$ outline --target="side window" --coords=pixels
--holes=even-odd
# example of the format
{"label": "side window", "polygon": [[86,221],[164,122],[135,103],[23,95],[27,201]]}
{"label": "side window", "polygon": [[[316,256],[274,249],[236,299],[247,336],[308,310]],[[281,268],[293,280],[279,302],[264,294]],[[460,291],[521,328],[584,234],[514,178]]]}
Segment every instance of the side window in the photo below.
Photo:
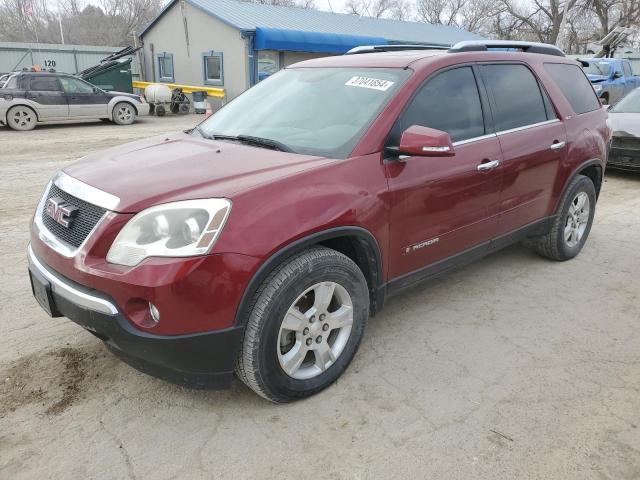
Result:
{"label": "side window", "polygon": [[61,90],[59,83],[56,77],[52,76],[38,76],[34,75],[31,78],[29,90],[34,91],[51,91],[56,92]]}
{"label": "side window", "polygon": [[580,67],[576,65],[568,64],[545,63],[544,67],[565,96],[576,114],[580,114],[600,109],[601,105],[591,84]]}
{"label": "side window", "polygon": [[393,143],[398,144],[403,131],[414,124],[424,126],[448,132],[453,142],[485,135],[485,129],[481,102],[475,76],[471,67],[460,67],[437,74],[432,78],[428,79],[426,84],[420,89],[394,127],[391,137]]}
{"label": "side window", "polygon": [[162,53],[157,55],[158,71],[158,75],[159,81],[164,82],[174,82],[173,55],[168,53]]}
{"label": "side window", "polygon": [[631,77],[632,75],[632,70],[629,62],[627,61],[623,61],[622,64],[623,64],[624,74],[627,77]]}
{"label": "side window", "polygon": [[543,122],[547,120],[547,110],[541,89],[536,78],[526,66],[514,64],[481,65],[486,85],[492,91],[495,105],[494,120],[498,132]]}
{"label": "side window", "polygon": [[208,85],[223,85],[223,53],[211,51],[203,54],[204,83]]}
{"label": "side window", "polygon": [[63,89],[66,93],[83,94],[94,94],[93,86],[86,83],[77,79],[66,77],[60,77]]}

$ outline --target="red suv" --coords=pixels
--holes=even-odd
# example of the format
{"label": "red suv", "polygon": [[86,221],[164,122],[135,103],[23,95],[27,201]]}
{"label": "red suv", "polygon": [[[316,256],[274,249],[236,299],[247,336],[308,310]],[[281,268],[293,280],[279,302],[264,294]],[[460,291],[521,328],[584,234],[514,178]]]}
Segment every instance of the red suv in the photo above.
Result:
{"label": "red suv", "polygon": [[138,141],[90,155],[59,172],[47,186],[34,216],[28,253],[31,282],[36,299],[51,316],[67,316],[105,342],[108,348],[135,368],[173,382],[194,387],[227,386],[234,371],[250,388],[271,401],[284,402],[314,394],[338,378],[355,355],[368,318],[382,308],[386,296],[525,238],[543,256],[562,261],[578,255],[588,237],[604,172],[609,138],[606,115],[580,65],[549,44],[474,42],[460,44],[446,51],[416,47],[362,47],[348,55],[306,61],[286,69],[253,87],[193,130]]}

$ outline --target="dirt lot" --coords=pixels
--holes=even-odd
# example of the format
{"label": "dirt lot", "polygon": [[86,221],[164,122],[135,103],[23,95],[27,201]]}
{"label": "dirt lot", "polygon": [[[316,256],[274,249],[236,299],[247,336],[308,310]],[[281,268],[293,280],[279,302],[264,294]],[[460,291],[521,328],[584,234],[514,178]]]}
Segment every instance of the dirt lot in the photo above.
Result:
{"label": "dirt lot", "polygon": [[0,293],[0,479],[37,478],[298,478],[585,479],[639,479],[640,469],[640,176],[609,174],[598,207],[594,229],[582,255],[564,265],[541,259],[518,245],[390,300],[385,310],[372,320],[355,361],[338,383],[314,398],[287,406],[271,406],[236,381],[230,392],[190,391],[152,379],[115,360],[96,339],[66,319],[48,319],[30,295],[25,258],[30,217],[44,185],[55,171],[90,151],[142,137],[191,126],[202,117],[148,118],[129,128],[98,123],[40,128],[21,134],[0,127],[0,251],[2,255]]}

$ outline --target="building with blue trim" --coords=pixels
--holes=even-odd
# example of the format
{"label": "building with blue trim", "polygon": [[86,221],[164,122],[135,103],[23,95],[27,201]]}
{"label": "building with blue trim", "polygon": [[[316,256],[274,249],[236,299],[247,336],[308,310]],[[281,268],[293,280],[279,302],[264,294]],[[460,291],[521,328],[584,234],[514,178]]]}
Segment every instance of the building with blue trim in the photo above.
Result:
{"label": "building with blue trim", "polygon": [[418,43],[448,46],[461,41],[481,38],[476,35],[454,27],[373,18],[291,7],[277,6],[228,0],[171,0],[162,11],[140,34],[144,49],[144,77],[146,81],[169,82],[193,85],[219,86],[225,88],[228,98],[233,98],[254,84],[280,69],[297,62],[323,56],[341,54],[356,46],[379,44],[407,44]]}

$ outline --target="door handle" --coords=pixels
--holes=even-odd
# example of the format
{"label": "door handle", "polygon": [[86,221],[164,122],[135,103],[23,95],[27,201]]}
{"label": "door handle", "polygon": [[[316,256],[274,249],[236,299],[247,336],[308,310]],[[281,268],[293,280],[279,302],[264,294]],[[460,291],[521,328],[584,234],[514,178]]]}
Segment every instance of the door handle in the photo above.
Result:
{"label": "door handle", "polygon": [[486,162],[477,165],[477,170],[480,171],[488,171],[493,169],[499,166],[500,163],[499,160],[494,160]]}
{"label": "door handle", "polygon": [[558,150],[563,148],[566,144],[567,143],[563,141],[561,142],[555,142],[550,145],[550,149],[554,150]]}

